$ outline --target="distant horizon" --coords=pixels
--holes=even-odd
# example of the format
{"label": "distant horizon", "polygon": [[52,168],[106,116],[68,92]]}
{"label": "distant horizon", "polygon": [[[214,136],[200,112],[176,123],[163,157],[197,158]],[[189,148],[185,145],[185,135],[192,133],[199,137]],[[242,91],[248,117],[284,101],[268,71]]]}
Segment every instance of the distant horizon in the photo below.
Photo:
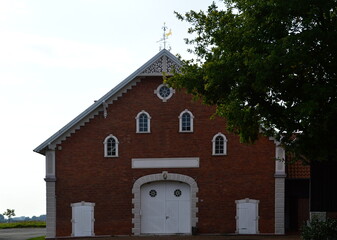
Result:
{"label": "distant horizon", "polygon": [[[10,218],[12,219],[25,217],[27,218],[28,216],[29,218],[36,217],[46,216],[46,214],[42,214],[40,215],[26,216],[15,216]],[[3,217],[7,218],[9,217],[5,216]]]}
{"label": "distant horizon", "polygon": [[[45,212],[46,213],[35,215],[37,214],[29,215],[21,215],[23,214],[18,215],[16,211],[16,209],[14,209],[15,216],[12,216],[11,219],[19,218],[23,217],[30,218],[35,217],[39,217],[45,215],[46,217],[47,213]],[[0,210],[0,215],[1,215],[6,219],[7,219],[9,218],[5,215],[4,214],[7,209],[7,208],[5,209],[1,211]],[[14,208],[8,208],[12,210]]]}
{"label": "distant horizon", "polygon": [[[35,217],[36,218],[46,217],[48,215],[44,214],[40,214],[42,215],[25,216],[14,216],[10,218],[12,220],[19,220],[23,219],[23,220],[27,218],[31,219]],[[9,218],[6,216],[2,214],[0,214],[1,215],[3,216],[5,220],[8,220]]]}

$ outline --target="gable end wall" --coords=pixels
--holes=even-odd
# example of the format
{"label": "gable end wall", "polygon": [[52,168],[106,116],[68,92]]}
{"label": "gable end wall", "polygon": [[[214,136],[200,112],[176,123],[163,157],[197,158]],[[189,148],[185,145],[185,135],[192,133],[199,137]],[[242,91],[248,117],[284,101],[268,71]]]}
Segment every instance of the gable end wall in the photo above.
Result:
{"label": "gable end wall", "polygon": [[[55,150],[56,180],[55,184],[56,206],[56,236],[71,236],[71,204],[82,201],[95,203],[95,235],[128,235],[137,233],[137,221],[134,204],[136,200],[135,183],[144,176],[152,176],[166,171],[179,176],[187,176],[195,181],[197,186],[195,198],[195,215],[192,222],[197,228],[199,233],[234,233],[236,229],[236,209],[235,200],[248,198],[259,200],[259,233],[274,233],[275,229],[275,144],[264,136],[253,145],[240,144],[238,137],[226,131],[226,122],[221,118],[209,119],[214,112],[214,107],[202,105],[183,92],[178,90],[167,102],[161,101],[153,91],[162,83],[162,77],[145,77],[122,96],[108,106],[106,119],[102,114],[96,115],[87,123],[58,144]],[[191,158],[200,158],[200,164],[198,168],[142,169],[132,169],[132,158]],[[212,137],[220,131],[227,137],[227,156],[212,156]],[[104,158],[103,140],[111,134],[118,138],[119,144],[119,158]],[[151,117],[151,133],[136,134],[135,116],[144,109]],[[178,115],[187,108],[194,116],[194,133],[180,133]]]}

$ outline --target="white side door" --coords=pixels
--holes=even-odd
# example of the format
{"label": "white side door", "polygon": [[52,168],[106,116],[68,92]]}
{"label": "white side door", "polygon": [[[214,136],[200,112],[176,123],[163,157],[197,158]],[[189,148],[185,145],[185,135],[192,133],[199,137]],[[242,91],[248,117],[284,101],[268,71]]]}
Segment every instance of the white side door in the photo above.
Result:
{"label": "white side door", "polygon": [[93,236],[94,234],[94,228],[93,230],[94,222],[94,203],[81,202],[77,203],[71,204],[72,208],[72,235],[75,236]]}
{"label": "white side door", "polygon": [[236,215],[237,223],[237,233],[242,234],[257,234],[258,232],[258,202],[260,201],[249,199],[242,199],[244,200],[240,200],[236,201],[237,207],[237,217]]}

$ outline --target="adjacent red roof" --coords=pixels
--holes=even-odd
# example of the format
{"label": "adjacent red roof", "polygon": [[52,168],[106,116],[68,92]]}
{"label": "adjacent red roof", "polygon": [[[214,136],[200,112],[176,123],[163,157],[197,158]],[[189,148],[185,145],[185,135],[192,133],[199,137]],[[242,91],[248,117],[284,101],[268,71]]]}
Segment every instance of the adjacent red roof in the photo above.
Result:
{"label": "adjacent red roof", "polygon": [[303,165],[301,161],[296,161],[295,163],[291,163],[287,164],[287,177],[291,179],[306,179],[310,178],[310,166],[308,165]]}

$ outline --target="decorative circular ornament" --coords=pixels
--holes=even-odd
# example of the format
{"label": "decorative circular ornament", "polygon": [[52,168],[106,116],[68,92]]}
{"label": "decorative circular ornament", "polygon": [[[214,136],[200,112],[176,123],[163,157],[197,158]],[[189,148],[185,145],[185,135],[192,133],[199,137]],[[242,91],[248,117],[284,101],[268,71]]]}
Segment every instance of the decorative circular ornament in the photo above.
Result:
{"label": "decorative circular ornament", "polygon": [[163,98],[167,98],[171,93],[170,87],[169,89],[168,87],[164,85],[165,86],[162,86],[159,90],[159,95]]}
{"label": "decorative circular ornament", "polygon": [[157,195],[157,191],[152,189],[152,190],[149,191],[149,195],[152,197],[155,197]]}
{"label": "decorative circular ornament", "polygon": [[174,194],[176,197],[180,197],[182,194],[181,190],[180,189],[176,189],[174,192]]}
{"label": "decorative circular ornament", "polygon": [[158,88],[154,91],[155,95],[156,93],[158,97],[159,98],[163,100],[163,102],[165,102],[170,98],[172,97],[173,93],[175,93],[175,90],[171,88],[166,84],[162,84],[157,87]]}

